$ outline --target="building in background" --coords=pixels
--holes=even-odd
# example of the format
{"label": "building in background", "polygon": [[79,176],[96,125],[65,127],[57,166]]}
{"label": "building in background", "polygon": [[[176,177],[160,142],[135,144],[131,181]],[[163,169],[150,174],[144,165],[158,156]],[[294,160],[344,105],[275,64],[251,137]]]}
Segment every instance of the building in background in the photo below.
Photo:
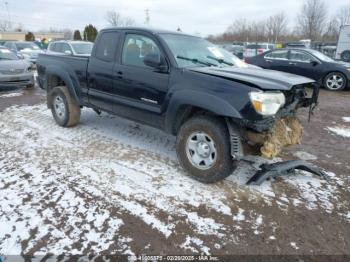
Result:
{"label": "building in background", "polygon": [[[44,39],[51,40],[61,40],[65,38],[64,33],[63,33],[37,32],[39,33],[34,33],[35,39],[40,40]],[[25,40],[25,36],[27,32],[0,32],[0,40],[19,40],[23,41]]]}

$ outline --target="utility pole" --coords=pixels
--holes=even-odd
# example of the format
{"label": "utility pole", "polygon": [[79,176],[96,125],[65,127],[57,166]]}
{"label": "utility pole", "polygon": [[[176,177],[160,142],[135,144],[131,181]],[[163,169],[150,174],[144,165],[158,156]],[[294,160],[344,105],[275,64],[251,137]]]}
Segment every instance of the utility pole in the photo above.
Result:
{"label": "utility pole", "polygon": [[8,16],[8,20],[9,28],[12,28],[12,26],[10,14],[8,6],[8,2],[6,1],[5,1],[5,5],[7,12]]}
{"label": "utility pole", "polygon": [[150,10],[148,9],[146,9],[145,12],[145,25],[148,26],[150,25],[150,13],[149,15]]}

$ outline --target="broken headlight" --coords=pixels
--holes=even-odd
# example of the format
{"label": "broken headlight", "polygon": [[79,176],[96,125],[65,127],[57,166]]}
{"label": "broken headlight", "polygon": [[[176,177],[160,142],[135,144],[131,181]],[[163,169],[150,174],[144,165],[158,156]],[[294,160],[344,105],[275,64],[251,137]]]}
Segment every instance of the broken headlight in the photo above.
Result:
{"label": "broken headlight", "polygon": [[251,102],[256,112],[262,115],[267,116],[275,115],[281,107],[283,107],[285,103],[285,96],[283,93],[279,92],[250,92],[249,94]]}

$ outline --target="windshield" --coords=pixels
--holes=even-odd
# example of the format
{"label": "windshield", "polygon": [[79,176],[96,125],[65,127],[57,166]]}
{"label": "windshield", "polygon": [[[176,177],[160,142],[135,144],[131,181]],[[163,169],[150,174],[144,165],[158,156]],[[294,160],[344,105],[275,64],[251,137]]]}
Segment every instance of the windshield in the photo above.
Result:
{"label": "windshield", "polygon": [[25,49],[36,50],[40,50],[40,49],[36,44],[29,42],[25,42],[23,43],[16,43],[17,50],[20,51],[24,50]]}
{"label": "windshield", "polygon": [[71,45],[73,48],[76,54],[91,54],[93,45],[93,43],[71,43]]}
{"label": "windshield", "polygon": [[229,52],[224,49],[217,46],[213,44],[208,41],[198,37],[181,35],[173,34],[160,34],[170,49],[177,62],[177,63],[180,68],[200,66],[217,66],[224,67],[231,66],[244,67],[248,67],[248,65],[238,58]]}
{"label": "windshield", "polygon": [[0,60],[19,60],[19,58],[9,50],[7,49],[0,49]]}
{"label": "windshield", "polygon": [[322,53],[318,51],[309,49],[308,51],[317,58],[321,60],[321,61],[330,62],[335,62],[334,60]]}

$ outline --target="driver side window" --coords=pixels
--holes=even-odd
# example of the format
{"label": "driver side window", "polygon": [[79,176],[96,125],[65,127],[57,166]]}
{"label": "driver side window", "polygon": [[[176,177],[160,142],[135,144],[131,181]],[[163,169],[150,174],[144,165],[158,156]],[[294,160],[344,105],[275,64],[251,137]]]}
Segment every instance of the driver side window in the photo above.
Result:
{"label": "driver side window", "polygon": [[123,48],[122,59],[122,64],[126,65],[130,65],[149,68],[149,67],[144,64],[143,60],[146,55],[152,53],[160,54],[160,51],[156,43],[150,38],[145,36],[134,34],[128,34],[126,37]]}

